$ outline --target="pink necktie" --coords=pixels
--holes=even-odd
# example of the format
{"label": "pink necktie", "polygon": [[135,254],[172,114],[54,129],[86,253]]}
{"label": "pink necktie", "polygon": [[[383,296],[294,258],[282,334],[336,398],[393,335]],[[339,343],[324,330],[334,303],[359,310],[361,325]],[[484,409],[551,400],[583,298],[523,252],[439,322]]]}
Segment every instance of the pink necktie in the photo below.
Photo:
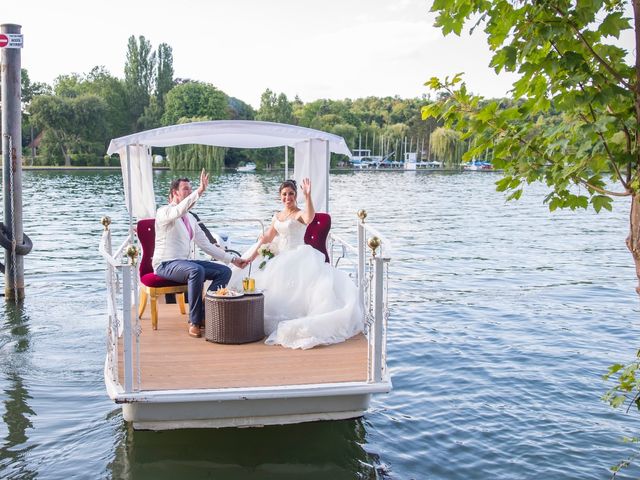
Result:
{"label": "pink necktie", "polygon": [[193,232],[187,217],[186,216],[181,217],[183,222],[184,223],[188,233],[190,240],[193,236]]}

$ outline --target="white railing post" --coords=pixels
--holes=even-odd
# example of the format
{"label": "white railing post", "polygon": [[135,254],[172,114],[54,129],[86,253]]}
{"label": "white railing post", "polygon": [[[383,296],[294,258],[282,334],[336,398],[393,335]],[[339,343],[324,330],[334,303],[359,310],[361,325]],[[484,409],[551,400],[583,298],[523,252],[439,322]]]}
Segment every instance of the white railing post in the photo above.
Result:
{"label": "white railing post", "polygon": [[359,297],[361,302],[361,306],[364,307],[365,270],[365,247],[366,229],[364,223],[364,221],[367,215],[365,210],[360,210],[358,213],[359,220],[357,227],[357,250],[358,254],[357,275],[357,283],[359,291]]}
{"label": "white railing post", "polygon": [[[133,303],[133,310],[135,319],[132,323],[132,327],[135,338],[135,371],[137,388],[138,392],[141,388],[140,348],[140,334],[141,330],[139,317],[137,312],[139,311],[138,278],[138,257],[139,249],[133,243],[133,237],[129,240],[132,242],[126,250],[126,256],[129,257],[130,261],[129,265],[131,270]],[[129,305],[129,311],[131,311],[131,305]]]}
{"label": "white railing post", "polygon": [[[106,276],[108,321],[108,340],[107,344],[108,366],[109,373],[114,382],[118,382],[118,370],[117,366],[118,350],[118,326],[116,302],[116,294],[113,281],[115,274],[115,270],[113,265],[107,261],[105,274]],[[111,219],[105,215],[101,221],[104,228],[103,235],[102,244],[104,251],[108,256],[112,257],[112,242],[110,229]]]}
{"label": "white railing post", "polygon": [[373,335],[373,363],[372,367],[374,382],[381,382],[384,367],[383,362],[383,337],[384,333],[383,329],[384,323],[384,259],[380,257],[373,257],[374,267],[374,312]]}
{"label": "white railing post", "polygon": [[125,393],[131,393],[133,390],[133,361],[132,340],[131,301],[132,281],[131,283],[133,267],[132,265],[122,265],[123,291],[123,323],[124,365],[124,389]]}

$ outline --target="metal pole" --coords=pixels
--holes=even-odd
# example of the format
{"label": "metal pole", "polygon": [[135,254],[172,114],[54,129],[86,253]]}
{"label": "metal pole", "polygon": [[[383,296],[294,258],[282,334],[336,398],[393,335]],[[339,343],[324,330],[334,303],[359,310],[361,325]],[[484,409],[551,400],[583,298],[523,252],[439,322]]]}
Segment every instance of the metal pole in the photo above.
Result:
{"label": "metal pole", "polygon": [[288,168],[288,145],[285,145],[285,173],[284,178],[286,181],[289,177]]}
{"label": "metal pole", "polygon": [[125,393],[129,393],[133,391],[134,368],[133,363],[132,329],[131,320],[132,313],[131,304],[131,293],[132,283],[131,281],[134,267],[129,264],[122,266],[123,290],[123,342],[124,350],[123,354],[124,358],[124,389]]}
{"label": "metal pole", "polygon": [[[22,176],[21,93],[21,48],[0,48],[2,112],[2,144],[3,178],[4,222],[6,227],[12,231],[14,243],[20,246],[23,242],[22,203]],[[24,298],[24,269],[23,256],[15,255],[15,251],[5,250],[5,299],[15,301]],[[14,24],[1,24],[0,33],[9,35],[21,33],[21,26]]]}
{"label": "metal pole", "polygon": [[365,306],[364,298],[365,278],[365,240],[366,232],[364,224],[364,218],[361,218],[357,225],[357,245],[358,255],[357,278],[359,293],[359,297],[363,311]]}
{"label": "metal pole", "polygon": [[324,141],[323,146],[325,150],[326,156],[326,176],[325,183],[326,181],[325,188],[325,212],[329,213],[329,186],[330,166],[330,162],[331,154],[329,145],[329,141]]}
{"label": "metal pole", "polygon": [[379,257],[374,257],[374,280],[375,284],[374,311],[374,321],[373,332],[374,342],[373,373],[374,382],[379,382],[382,380],[384,364],[383,363],[383,320],[383,294],[384,268],[383,259]]}

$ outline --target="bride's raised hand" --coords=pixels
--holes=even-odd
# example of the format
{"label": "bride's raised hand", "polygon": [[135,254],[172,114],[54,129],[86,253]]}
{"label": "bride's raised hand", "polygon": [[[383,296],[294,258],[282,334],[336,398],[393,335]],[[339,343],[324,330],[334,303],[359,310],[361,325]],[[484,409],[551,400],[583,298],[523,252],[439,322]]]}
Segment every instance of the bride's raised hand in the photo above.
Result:
{"label": "bride's raised hand", "polygon": [[305,196],[306,197],[310,196],[311,192],[311,183],[309,178],[305,178],[302,180],[301,187],[302,191]]}

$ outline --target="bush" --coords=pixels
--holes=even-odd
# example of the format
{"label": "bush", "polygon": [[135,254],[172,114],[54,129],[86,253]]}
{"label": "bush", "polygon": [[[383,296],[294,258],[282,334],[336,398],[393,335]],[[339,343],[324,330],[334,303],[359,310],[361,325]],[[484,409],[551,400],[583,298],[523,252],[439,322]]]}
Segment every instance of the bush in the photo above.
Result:
{"label": "bush", "polygon": [[92,153],[78,153],[70,155],[71,161],[72,166],[98,166],[102,165],[101,158]]}

